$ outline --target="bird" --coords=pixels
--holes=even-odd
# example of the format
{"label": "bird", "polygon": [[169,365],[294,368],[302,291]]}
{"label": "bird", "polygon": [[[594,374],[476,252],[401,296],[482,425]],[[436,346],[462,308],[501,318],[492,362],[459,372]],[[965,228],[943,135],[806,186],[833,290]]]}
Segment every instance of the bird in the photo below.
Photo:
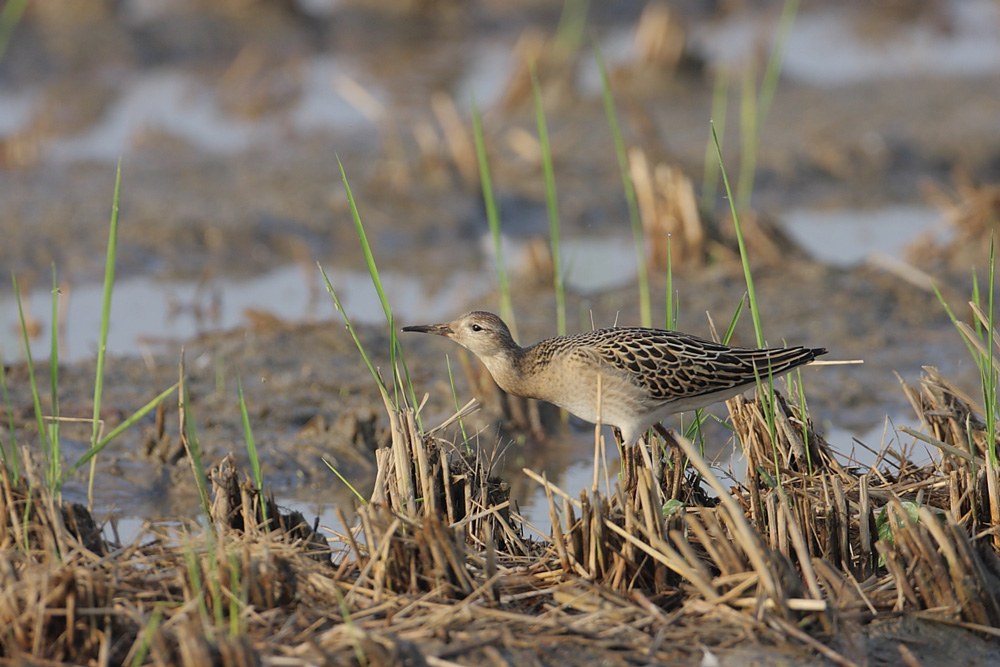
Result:
{"label": "bird", "polygon": [[634,445],[651,427],[665,435],[661,421],[668,416],[705,407],[741,394],[762,380],[806,364],[828,352],[825,348],[792,347],[755,349],[730,346],[676,331],[637,327],[614,327],[549,338],[527,347],[518,346],[504,320],[490,312],[472,311],[448,323],[402,327],[402,331],[434,334],[446,337],[465,347],[480,359],[501,389],[512,395],[549,402],[588,422],[608,424],[618,429],[625,445]]}

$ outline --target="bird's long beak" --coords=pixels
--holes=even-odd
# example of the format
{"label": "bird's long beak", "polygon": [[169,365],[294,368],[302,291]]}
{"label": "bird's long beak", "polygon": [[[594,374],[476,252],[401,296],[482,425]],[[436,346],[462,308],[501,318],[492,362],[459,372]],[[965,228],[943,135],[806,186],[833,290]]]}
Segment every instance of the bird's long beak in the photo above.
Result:
{"label": "bird's long beak", "polygon": [[454,331],[449,324],[436,324],[434,325],[427,325],[409,326],[401,328],[403,332],[414,332],[435,334],[450,338],[454,333]]}

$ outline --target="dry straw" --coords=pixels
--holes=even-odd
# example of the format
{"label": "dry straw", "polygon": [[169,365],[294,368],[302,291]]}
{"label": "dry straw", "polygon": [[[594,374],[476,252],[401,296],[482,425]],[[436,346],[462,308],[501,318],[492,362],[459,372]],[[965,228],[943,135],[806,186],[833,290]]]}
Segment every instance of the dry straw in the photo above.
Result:
{"label": "dry straw", "polygon": [[[655,471],[634,451],[626,450],[616,490],[609,496],[592,487],[572,494],[529,470],[545,491],[554,527],[548,537],[527,537],[505,483],[492,474],[486,461],[449,444],[440,431],[421,433],[413,409],[386,401],[393,444],[377,452],[378,478],[371,504],[338,513],[343,527],[327,544],[301,516],[284,514],[226,461],[212,472],[211,535],[169,534],[155,524],[133,545],[108,544],[82,508],[58,502],[45,492],[27,453],[25,479],[3,478],[0,493],[0,650],[5,657],[112,664],[395,664],[418,655],[429,664],[466,664],[494,658],[552,663],[571,655],[626,655],[659,662],[697,659],[702,645],[718,652],[748,641],[792,651],[819,652],[836,664],[855,664],[864,658],[831,648],[843,623],[863,623],[902,612],[996,636],[1000,633],[1000,560],[992,543],[991,496],[982,422],[969,402],[934,370],[920,384],[904,387],[925,426],[924,439],[940,444],[940,456],[924,466],[884,447],[874,468],[839,464],[806,416],[780,398],[776,402],[775,443],[760,403],[737,398],[728,403],[749,468],[743,483],[727,487],[684,438]],[[663,508],[670,499],[682,500],[681,510],[665,516]],[[782,483],[774,484],[774,460]]]}

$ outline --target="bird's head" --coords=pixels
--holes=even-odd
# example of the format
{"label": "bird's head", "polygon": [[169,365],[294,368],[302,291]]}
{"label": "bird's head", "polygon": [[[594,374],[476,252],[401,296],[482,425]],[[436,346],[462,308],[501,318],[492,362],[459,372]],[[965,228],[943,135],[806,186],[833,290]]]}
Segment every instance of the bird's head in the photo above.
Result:
{"label": "bird's head", "polygon": [[483,311],[473,311],[451,322],[442,324],[413,326],[403,327],[402,332],[416,332],[437,334],[453,340],[468,349],[481,359],[492,357],[517,347],[507,326],[497,315]]}

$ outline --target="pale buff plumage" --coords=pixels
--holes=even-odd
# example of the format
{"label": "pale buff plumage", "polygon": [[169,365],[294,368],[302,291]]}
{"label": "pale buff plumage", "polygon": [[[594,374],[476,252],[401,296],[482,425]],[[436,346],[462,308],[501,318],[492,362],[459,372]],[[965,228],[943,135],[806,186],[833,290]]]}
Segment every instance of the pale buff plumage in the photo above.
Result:
{"label": "pale buff plumage", "polygon": [[550,402],[587,421],[598,422],[598,379],[600,375],[600,422],[619,428],[627,445],[636,442],[646,431],[671,414],[698,409],[732,397],[756,385],[758,377],[765,379],[810,362],[827,350],[801,347],[754,349],[727,346],[678,332],[646,328],[620,327],[546,339],[530,347],[521,347],[514,341],[506,324],[493,313],[473,311],[449,323],[404,327],[403,331],[434,333],[451,339],[470,350],[483,362],[499,386],[509,394]]}

